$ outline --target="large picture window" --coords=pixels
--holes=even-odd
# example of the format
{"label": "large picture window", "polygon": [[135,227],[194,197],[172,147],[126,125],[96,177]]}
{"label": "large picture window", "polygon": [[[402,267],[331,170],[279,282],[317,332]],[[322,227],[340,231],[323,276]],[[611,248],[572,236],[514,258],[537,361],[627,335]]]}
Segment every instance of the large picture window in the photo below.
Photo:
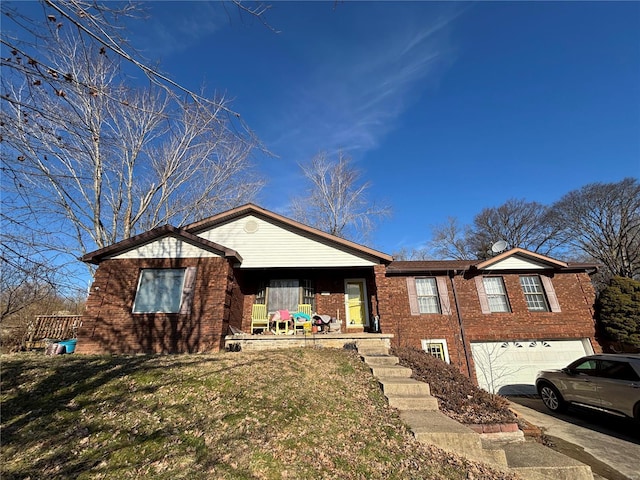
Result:
{"label": "large picture window", "polygon": [[187,269],[183,268],[179,269],[144,269],[141,271],[137,290],[133,307],[133,313],[180,313],[185,289],[185,274]]}
{"label": "large picture window", "polygon": [[269,287],[267,293],[267,307],[269,311],[284,310],[288,310],[293,312],[297,311],[300,300],[300,287],[299,280],[295,279],[275,279],[269,281]]}
{"label": "large picture window", "polygon": [[277,310],[288,310],[295,313],[299,308],[299,304],[307,304],[311,305],[312,311],[315,311],[315,291],[313,281],[309,279],[273,279],[260,281],[256,292],[255,301],[256,304],[265,304],[269,312],[274,312]]}

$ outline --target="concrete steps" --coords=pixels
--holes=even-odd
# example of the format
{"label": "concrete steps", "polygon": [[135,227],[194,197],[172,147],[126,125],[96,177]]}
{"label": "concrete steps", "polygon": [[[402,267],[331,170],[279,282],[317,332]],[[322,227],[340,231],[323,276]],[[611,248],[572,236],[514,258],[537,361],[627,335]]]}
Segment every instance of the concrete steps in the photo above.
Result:
{"label": "concrete steps", "polygon": [[362,356],[389,356],[389,348],[382,343],[378,344],[372,344],[371,343],[367,344],[357,345],[358,353]]}
{"label": "concrete steps", "polygon": [[412,374],[412,370],[410,368],[404,367],[395,364],[393,365],[370,365],[373,375],[378,378],[410,378]]}
{"label": "concrete steps", "polygon": [[482,440],[480,434],[439,412],[437,399],[430,395],[429,385],[411,378],[411,369],[398,365],[399,361],[397,357],[388,355],[388,350],[385,346],[369,345],[358,350],[364,361],[371,369],[373,375],[377,378],[390,405],[400,410],[400,417],[410,428],[419,441],[465,457],[471,460],[488,464],[498,469],[512,471],[525,480],[540,480],[552,478],[556,480],[594,480],[590,467],[535,442],[526,442],[522,437],[498,442]]}
{"label": "concrete steps", "polygon": [[430,396],[430,388],[428,384],[410,378],[392,377],[383,377],[378,379],[386,396]]}
{"label": "concrete steps", "polygon": [[508,467],[507,460],[504,450],[498,448],[490,449],[483,447],[480,437],[477,433],[445,415],[439,411],[401,411],[400,416],[403,421],[408,424],[415,436],[420,442],[433,445],[445,450],[479,462],[491,464],[496,467]]}
{"label": "concrete steps", "polygon": [[390,406],[396,408],[401,411],[439,411],[438,399],[432,396],[398,395],[393,395],[391,396],[387,396],[388,402]]}
{"label": "concrete steps", "polygon": [[593,480],[593,475],[590,467],[578,461],[559,453],[533,441],[525,441],[527,442],[508,443],[501,446],[505,452],[509,468],[522,478],[526,480],[543,480],[552,478],[556,480]]}
{"label": "concrete steps", "polygon": [[387,355],[383,355],[385,356],[380,355],[376,356],[363,356],[363,360],[371,367],[378,366],[389,366],[398,365],[399,361],[398,357]]}

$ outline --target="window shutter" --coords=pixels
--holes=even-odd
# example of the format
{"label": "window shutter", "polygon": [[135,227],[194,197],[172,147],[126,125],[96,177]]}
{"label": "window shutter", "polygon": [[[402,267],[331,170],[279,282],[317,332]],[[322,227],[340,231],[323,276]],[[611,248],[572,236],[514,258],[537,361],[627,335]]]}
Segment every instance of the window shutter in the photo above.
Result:
{"label": "window shutter", "polygon": [[447,281],[447,277],[436,277],[437,286],[441,309],[441,313],[444,315],[451,315],[451,308],[448,293]]}
{"label": "window shutter", "polygon": [[182,299],[181,303],[180,314],[187,315],[191,313],[191,309],[193,301],[195,279],[197,267],[187,267],[185,273],[182,295]]}
{"label": "window shutter", "polygon": [[473,279],[475,279],[476,286],[480,303],[482,314],[486,314],[490,313],[490,309],[483,282],[483,276],[477,276]]}
{"label": "window shutter", "polygon": [[552,283],[551,278],[544,276],[540,276],[547,298],[549,302],[549,306],[552,312],[559,312],[561,311],[559,303]]}
{"label": "window shutter", "polygon": [[411,315],[418,315],[420,314],[417,297],[417,292],[415,282],[415,277],[406,277],[410,307]]}

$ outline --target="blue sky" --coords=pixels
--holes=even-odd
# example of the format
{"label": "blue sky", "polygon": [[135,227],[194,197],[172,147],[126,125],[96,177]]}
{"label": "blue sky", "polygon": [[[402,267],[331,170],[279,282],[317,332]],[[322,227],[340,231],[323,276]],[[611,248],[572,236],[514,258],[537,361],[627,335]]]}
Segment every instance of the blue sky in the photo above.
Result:
{"label": "blue sky", "polygon": [[235,100],[232,105],[276,157],[256,156],[256,162],[269,183],[257,203],[285,215],[290,196],[299,194],[300,174],[297,166],[322,150],[348,152],[371,185],[370,198],[390,204],[394,214],[377,228],[370,246],[388,253],[419,246],[430,238],[432,225],[443,224],[450,215],[468,224],[482,208],[500,205],[512,197],[549,204],[571,190],[592,182],[614,182],[630,176],[640,178],[640,2],[344,2],[274,2],[265,18],[278,34],[246,15],[240,19],[233,5],[203,2],[146,2],[150,18],[135,25],[130,40],[150,58],[161,60],[162,69],[185,86],[198,90],[203,83]]}

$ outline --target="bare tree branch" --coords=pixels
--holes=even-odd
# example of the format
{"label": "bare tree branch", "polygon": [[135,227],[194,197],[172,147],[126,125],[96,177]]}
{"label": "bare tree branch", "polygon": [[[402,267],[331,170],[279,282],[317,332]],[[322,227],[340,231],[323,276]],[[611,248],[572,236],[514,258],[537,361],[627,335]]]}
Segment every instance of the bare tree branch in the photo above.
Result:
{"label": "bare tree branch", "polygon": [[555,223],[551,221],[552,214],[549,208],[539,203],[522,200],[511,199],[498,207],[486,208],[474,217],[473,226],[461,226],[455,218],[449,218],[446,224],[433,228],[430,246],[437,258],[466,259],[483,258],[495,254],[491,250],[492,245],[500,240],[504,240],[510,248],[518,247],[546,255],[557,251],[564,245],[564,239]]}
{"label": "bare tree branch", "polygon": [[432,228],[432,239],[429,243],[429,249],[432,251],[435,258],[440,258],[462,260],[473,258],[473,252],[467,239],[470,235],[470,227],[460,225],[457,219],[453,217],[449,217],[446,223]]}
{"label": "bare tree branch", "polygon": [[293,218],[334,235],[360,241],[367,239],[374,227],[376,221],[390,215],[390,208],[368,200],[367,195],[370,183],[360,181],[361,174],[351,165],[351,159],[341,152],[335,161],[328,158],[325,152],[317,154],[308,164],[299,164],[309,185],[309,195],[293,198],[291,209]]}
{"label": "bare tree branch", "polygon": [[635,178],[628,178],[616,183],[592,183],[567,194],[553,206],[554,219],[569,244],[589,257],[603,264],[611,276],[618,276],[636,279],[640,278],[640,185]]}
{"label": "bare tree branch", "polygon": [[[93,3],[65,0],[49,6],[66,11],[65,18],[73,17],[77,30],[47,25],[36,32],[36,39],[23,50],[38,45],[38,61],[15,49],[3,60],[2,93],[3,108],[0,112],[0,129],[3,147],[0,153],[3,171],[12,182],[3,182],[3,206],[11,205],[9,226],[48,231],[49,249],[76,257],[164,223],[184,224],[252,199],[264,183],[253,173],[250,156],[259,143],[250,131],[236,128],[229,116],[228,100],[223,96],[207,98],[203,92],[195,96],[179,95],[154,83],[145,88],[130,88],[121,72],[119,56],[109,55],[103,43],[116,41],[112,35],[96,44],[94,35],[84,35],[88,26],[103,36],[111,26],[100,16],[106,11]],[[89,8],[99,8],[98,15]]]}

